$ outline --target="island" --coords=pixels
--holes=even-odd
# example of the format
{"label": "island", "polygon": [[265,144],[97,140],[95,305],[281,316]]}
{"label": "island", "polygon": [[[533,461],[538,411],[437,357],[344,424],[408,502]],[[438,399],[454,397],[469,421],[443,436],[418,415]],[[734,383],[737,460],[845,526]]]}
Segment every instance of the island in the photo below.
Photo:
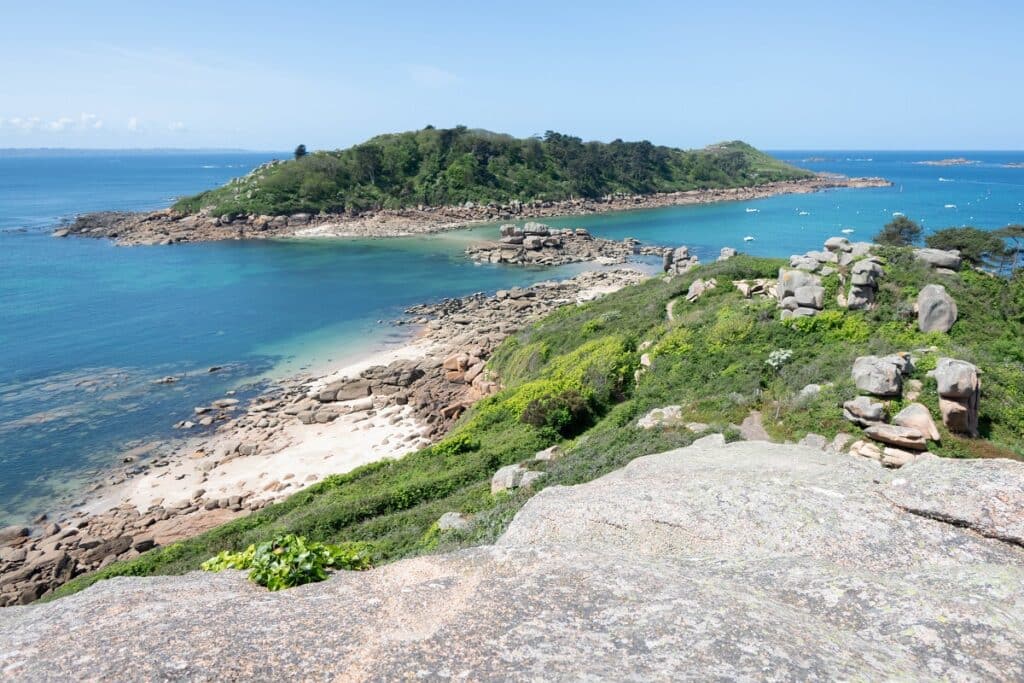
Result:
{"label": "island", "polygon": [[817,174],[789,165],[737,140],[695,150],[684,150],[642,142],[584,142],[579,138],[549,131],[544,137],[520,138],[466,127],[427,129],[384,135],[343,150],[296,154],[296,159],[269,162],[219,188],[181,199],[167,210],[143,213],[97,213],[84,215],[53,233],[59,237],[75,235],[116,239],[119,244],[169,244],[210,240],[332,236],[392,237],[435,232],[481,223],[712,202],[750,200],[781,194],[812,192],[839,187],[879,187],[889,185],[888,180]]}
{"label": "island", "polygon": [[957,157],[938,160],[927,160],[912,162],[916,165],[933,166],[943,167],[950,166],[955,166],[972,165],[980,163],[978,160],[972,160],[962,157]]}

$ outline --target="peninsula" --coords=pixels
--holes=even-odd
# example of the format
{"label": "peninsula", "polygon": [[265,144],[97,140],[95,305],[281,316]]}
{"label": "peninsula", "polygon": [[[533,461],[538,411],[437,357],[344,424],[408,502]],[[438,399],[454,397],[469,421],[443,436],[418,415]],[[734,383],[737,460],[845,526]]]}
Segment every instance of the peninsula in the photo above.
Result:
{"label": "peninsula", "polygon": [[727,201],[738,201],[846,187],[876,187],[890,185],[880,178],[854,178],[816,174],[788,165],[740,141],[716,144],[700,150],[683,150],[640,142],[584,143],[580,138],[549,132],[542,138],[521,138],[466,128],[428,129],[380,136],[343,150],[298,154],[294,160],[269,162],[217,189],[181,199],[167,210],[144,213],[97,213],[84,215],[53,233],[59,237],[75,235],[116,239],[120,244],[161,244],[232,239],[329,236],[392,237],[443,231],[478,223]]}

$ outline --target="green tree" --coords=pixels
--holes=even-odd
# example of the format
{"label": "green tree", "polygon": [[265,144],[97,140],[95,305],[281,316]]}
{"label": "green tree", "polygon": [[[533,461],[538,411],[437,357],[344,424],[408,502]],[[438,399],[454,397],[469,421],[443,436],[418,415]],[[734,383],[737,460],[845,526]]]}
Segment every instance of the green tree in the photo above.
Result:
{"label": "green tree", "polygon": [[1006,253],[1006,248],[1002,238],[994,232],[982,230],[974,227],[964,227],[962,228],[947,228],[936,232],[926,237],[925,242],[928,247],[946,250],[958,250],[962,258],[972,265],[993,268],[998,268],[1003,261]]}
{"label": "green tree", "polygon": [[299,144],[294,151],[294,158],[297,160],[307,155],[307,150],[305,144]]}
{"label": "green tree", "polygon": [[1009,263],[1011,274],[1017,270],[1020,256],[1024,251],[1024,225],[1016,224],[994,231],[994,234],[1001,239],[1009,241],[1011,244],[1005,248],[1004,253]]}
{"label": "green tree", "polygon": [[883,228],[874,238],[875,243],[892,246],[910,246],[919,240],[922,230],[918,224],[904,216],[898,216],[886,224]]}

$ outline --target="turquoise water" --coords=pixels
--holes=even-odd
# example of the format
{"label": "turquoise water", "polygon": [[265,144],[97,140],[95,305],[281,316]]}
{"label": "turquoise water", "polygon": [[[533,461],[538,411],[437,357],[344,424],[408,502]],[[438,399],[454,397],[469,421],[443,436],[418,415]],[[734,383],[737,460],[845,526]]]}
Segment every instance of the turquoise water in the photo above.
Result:
{"label": "turquoise water", "polygon": [[[294,372],[308,365],[342,361],[366,349],[404,340],[404,330],[377,321],[395,319],[409,304],[524,284],[580,271],[582,265],[546,271],[470,264],[460,256],[466,241],[497,234],[494,226],[416,239],[232,242],[164,247],[121,248],[104,241],[50,238],[43,229],[80,210],[143,209],[166,205],[176,196],[219,184],[269,158],[267,154],[0,154],[0,525],[49,509],[57,497],[76,488],[89,472],[110,464],[120,449],[176,435],[171,426],[225,391],[254,392],[262,378]],[[1024,169],[1003,168],[1000,164],[1024,161],[1024,154],[814,152],[779,155],[812,169],[889,177],[894,188],[840,191],[709,206],[674,208],[552,220],[553,224],[589,227],[597,235],[614,238],[633,236],[651,244],[688,244],[705,258],[728,244],[752,253],[777,256],[819,247],[824,239],[846,227],[854,238],[867,239],[898,210],[932,228],[968,224],[991,228],[1024,220]],[[983,159],[979,166],[939,168],[913,165],[912,160],[953,156]],[[153,385],[154,378],[183,374],[177,385]],[[829,161],[802,162],[813,155]]]}

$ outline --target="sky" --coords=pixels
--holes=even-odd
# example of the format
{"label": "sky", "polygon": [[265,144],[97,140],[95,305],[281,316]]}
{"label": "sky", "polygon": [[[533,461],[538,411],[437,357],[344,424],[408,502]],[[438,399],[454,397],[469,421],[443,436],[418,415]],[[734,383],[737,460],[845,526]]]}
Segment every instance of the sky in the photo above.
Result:
{"label": "sky", "polygon": [[163,3],[51,0],[44,3],[4,2],[0,9],[0,147],[291,149],[301,142],[311,149],[343,148],[380,133],[459,124],[525,136],[556,130],[589,140],[640,139],[680,147],[698,147],[721,140],[742,139],[765,149],[1024,149],[1024,52],[1020,48],[1024,2],[993,1],[729,2],[454,2],[180,1]]}

